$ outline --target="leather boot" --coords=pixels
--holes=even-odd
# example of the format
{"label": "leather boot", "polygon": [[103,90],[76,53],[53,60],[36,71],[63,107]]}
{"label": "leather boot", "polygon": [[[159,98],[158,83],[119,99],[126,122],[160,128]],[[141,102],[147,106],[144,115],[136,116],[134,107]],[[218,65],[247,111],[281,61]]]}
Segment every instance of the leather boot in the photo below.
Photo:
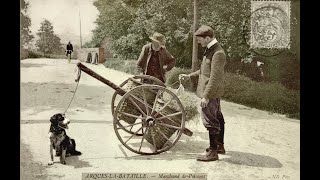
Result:
{"label": "leather boot", "polygon": [[[218,144],[217,149],[217,153],[220,154],[225,154],[226,152],[224,148],[224,144],[220,143],[222,144]],[[209,148],[207,148],[206,151],[207,153],[209,150]]]}
{"label": "leather boot", "polygon": [[215,161],[219,159],[218,155],[217,150],[215,150],[212,148],[208,148],[208,150],[205,155],[201,156],[197,158],[197,161]]}
{"label": "leather boot", "polygon": [[54,156],[61,156],[62,152],[61,154],[61,151],[56,150],[56,155]]}
{"label": "leather boot", "polygon": [[217,153],[220,154],[225,154],[226,152],[224,146],[224,144],[222,143],[218,143],[217,146]]}

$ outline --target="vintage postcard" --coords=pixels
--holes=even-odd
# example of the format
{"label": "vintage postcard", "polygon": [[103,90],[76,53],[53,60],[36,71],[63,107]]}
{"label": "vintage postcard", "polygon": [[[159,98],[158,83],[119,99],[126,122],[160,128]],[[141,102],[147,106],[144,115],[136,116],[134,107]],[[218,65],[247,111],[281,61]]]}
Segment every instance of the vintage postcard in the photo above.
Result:
{"label": "vintage postcard", "polygon": [[209,1],[161,0],[20,0],[20,70],[21,74],[20,91],[20,180],[62,179],[67,180],[230,180],[258,180],[279,179],[300,180],[300,0],[222,0]]}

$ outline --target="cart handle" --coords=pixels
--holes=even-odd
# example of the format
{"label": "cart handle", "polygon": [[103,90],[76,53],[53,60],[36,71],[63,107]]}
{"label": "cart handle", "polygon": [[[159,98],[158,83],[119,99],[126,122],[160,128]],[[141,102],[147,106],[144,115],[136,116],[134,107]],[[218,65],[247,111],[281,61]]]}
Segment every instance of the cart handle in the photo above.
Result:
{"label": "cart handle", "polygon": [[86,73],[91,76],[107,85],[116,91],[119,95],[123,96],[126,92],[125,90],[124,90],[120,87],[108,80],[96,73],[84,65],[80,62],[78,62],[77,65],[79,69],[80,70],[84,71]]}

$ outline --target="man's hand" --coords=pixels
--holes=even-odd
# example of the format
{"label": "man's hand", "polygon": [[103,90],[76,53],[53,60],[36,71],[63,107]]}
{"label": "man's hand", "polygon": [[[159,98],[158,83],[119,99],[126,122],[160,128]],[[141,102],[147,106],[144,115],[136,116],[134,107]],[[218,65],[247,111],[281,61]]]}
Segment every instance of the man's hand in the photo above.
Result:
{"label": "man's hand", "polygon": [[178,78],[180,79],[178,80],[183,80],[191,78],[190,77],[190,76],[186,74],[179,74]]}
{"label": "man's hand", "polygon": [[209,103],[209,99],[205,98],[202,98],[201,101],[200,105],[202,108],[207,107],[208,103]]}
{"label": "man's hand", "polygon": [[165,65],[164,64],[163,69],[167,71],[167,67],[169,66]]}

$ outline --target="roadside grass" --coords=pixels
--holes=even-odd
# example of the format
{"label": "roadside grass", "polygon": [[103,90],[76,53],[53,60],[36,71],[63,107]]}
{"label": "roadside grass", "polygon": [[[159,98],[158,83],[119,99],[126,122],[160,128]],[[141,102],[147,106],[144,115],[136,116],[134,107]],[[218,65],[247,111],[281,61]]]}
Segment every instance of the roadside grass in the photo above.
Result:
{"label": "roadside grass", "polygon": [[108,68],[113,69],[130,74],[136,74],[136,61],[134,60],[123,60],[116,58],[109,58],[105,61],[104,66]]}
{"label": "roadside grass", "polygon": [[[226,73],[225,80],[225,92],[222,98],[224,100],[244,105],[250,107],[275,113],[283,114],[290,118],[300,119],[300,91],[289,90],[279,83],[270,83],[253,81],[243,76],[229,73]],[[186,92],[179,98],[184,106],[187,114],[187,119],[190,120],[198,113],[197,108],[198,103],[196,95],[192,91],[192,85],[190,81],[188,82],[182,82],[185,88]],[[104,65],[108,68],[118,70],[130,74],[135,74],[136,68],[136,60],[123,60],[114,58],[112,59],[107,59]],[[188,74],[192,70],[175,67],[166,74],[167,80],[166,85],[177,90],[179,83],[177,83],[179,74]]]}
{"label": "roadside grass", "polygon": [[[29,58],[42,58],[59,59],[67,59],[67,57],[65,53],[64,52],[60,54],[55,54],[57,53],[53,54],[54,53],[50,54],[46,54],[44,57],[43,53],[36,51],[24,49],[20,50],[20,60],[21,60]],[[75,53],[72,54],[72,59],[76,59],[77,58]]]}
{"label": "roadside grass", "polygon": [[283,114],[290,118],[300,119],[300,91],[289,90],[279,83],[275,82],[276,83],[255,82],[246,77],[234,74],[226,73],[225,84],[225,91],[223,99],[233,102],[241,104],[258,109],[265,110],[276,113]]}

